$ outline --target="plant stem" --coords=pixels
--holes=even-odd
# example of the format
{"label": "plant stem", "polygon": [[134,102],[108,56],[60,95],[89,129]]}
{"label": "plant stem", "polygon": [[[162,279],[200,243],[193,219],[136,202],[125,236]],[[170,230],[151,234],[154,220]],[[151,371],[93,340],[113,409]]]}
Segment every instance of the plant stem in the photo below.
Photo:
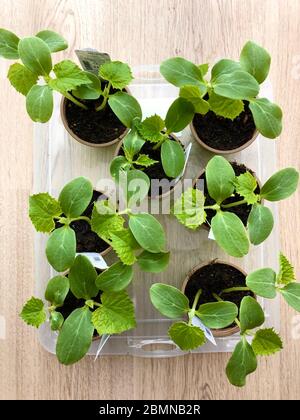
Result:
{"label": "plant stem", "polygon": [[102,306],[100,303],[94,301],[93,303],[95,307],[96,306],[98,307]]}
{"label": "plant stem", "polygon": [[221,291],[220,295],[233,292],[242,291],[250,291],[250,288],[245,286],[236,286],[238,287],[233,287],[225,289]]}
{"label": "plant stem", "polygon": [[216,211],[220,209],[220,208],[219,204],[213,204],[215,205],[208,206],[204,206],[204,210],[214,210]]}
{"label": "plant stem", "polygon": [[91,221],[89,217],[85,216],[81,216],[76,218],[71,219],[71,220],[70,224],[71,223],[75,221],[83,220],[89,223],[90,225],[91,223]]}
{"label": "plant stem", "polygon": [[109,82],[107,86],[104,89],[103,93],[103,97],[104,97],[102,102],[96,109],[97,112],[102,110],[104,109],[106,105],[108,100],[111,87],[111,82]]}
{"label": "plant stem", "polygon": [[162,133],[162,137],[163,136],[161,140],[153,147],[153,150],[155,150],[159,149],[164,142],[165,140],[169,138],[167,133]]}
{"label": "plant stem", "polygon": [[227,204],[221,204],[221,207],[225,208],[229,208],[237,206],[244,204],[247,204],[247,201],[244,199],[233,203]]}
{"label": "plant stem", "polygon": [[[215,293],[213,293],[213,297],[219,302],[223,302],[223,300],[219,297],[221,296],[219,296]],[[240,328],[241,324],[240,326],[240,320],[239,322],[238,318],[235,318],[234,322],[236,323],[239,328]]]}
{"label": "plant stem", "polygon": [[64,95],[67,99],[71,101],[75,104],[83,109],[88,110],[88,107],[79,101],[70,94],[67,92],[65,92]]}
{"label": "plant stem", "polygon": [[195,316],[196,308],[197,305],[200,297],[202,293],[202,289],[199,289],[196,294],[194,300],[192,307],[188,312],[188,314],[189,320],[188,325],[192,325],[192,318]]}

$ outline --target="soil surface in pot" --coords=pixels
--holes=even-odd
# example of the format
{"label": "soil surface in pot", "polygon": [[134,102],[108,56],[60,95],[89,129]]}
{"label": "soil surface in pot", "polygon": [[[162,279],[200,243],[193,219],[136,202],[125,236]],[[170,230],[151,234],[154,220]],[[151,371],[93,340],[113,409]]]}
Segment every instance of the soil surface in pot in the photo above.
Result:
{"label": "soil surface in pot", "polygon": [[113,141],[123,134],[126,128],[113,112],[108,103],[103,110],[97,112],[95,108],[101,104],[101,100],[94,100],[82,101],[88,108],[88,110],[83,109],[67,99],[66,108],[66,116],[67,122],[71,130],[75,134],[81,139],[92,144],[104,144]]}
{"label": "soil surface in pot", "polygon": [[[64,319],[65,321],[69,315],[76,309],[81,308],[85,305],[85,300],[83,299],[78,299],[73,295],[71,291],[69,291],[65,299],[63,306],[56,309],[57,312],[59,312],[63,315]],[[96,297],[92,298],[97,302],[101,303],[101,293],[103,292],[99,292],[99,293]],[[94,331],[94,337],[100,336],[99,335],[95,329]],[[98,308],[96,307],[92,308],[94,309],[89,308],[92,312],[96,310]],[[96,269],[97,273],[100,274],[101,270]],[[68,277],[68,275],[65,276]]]}
{"label": "soil surface in pot", "polygon": [[[164,171],[161,160],[161,148],[153,150],[153,144],[146,141],[142,147],[140,153],[148,155],[152,159],[158,161],[158,162],[144,169],[143,172],[149,176],[150,181],[155,179],[160,181],[167,180],[166,185],[160,185],[157,192],[154,184],[153,188],[149,190],[148,197],[154,197],[163,194],[174,188],[175,184],[175,180],[167,176]],[[125,155],[122,147],[119,152],[119,155]],[[142,168],[136,165],[136,169],[140,169]],[[171,141],[173,139],[170,137]]]}
{"label": "soil surface in pot", "polygon": [[[238,206],[226,209],[226,211],[231,212],[237,215],[242,221],[245,226],[247,225],[247,221],[252,207],[251,205],[244,204]],[[235,162],[230,162],[233,168],[236,176],[238,176],[248,171],[255,176],[254,172],[249,169],[243,164],[238,164]],[[206,198],[205,202],[205,206],[209,206],[215,204],[215,201],[209,196],[205,177],[205,173],[199,178],[204,180],[204,194]],[[244,199],[239,194],[235,194],[234,196],[227,199],[222,204],[228,204]],[[211,222],[212,217],[217,213],[212,210],[207,210],[207,221],[206,225],[209,226]],[[259,194],[260,192],[260,188],[258,185],[254,193]]]}
{"label": "soil surface in pot", "polygon": [[193,120],[194,127],[200,139],[208,146],[221,151],[224,150],[232,150],[242,146],[252,138],[256,129],[253,117],[249,107],[249,102],[244,100],[244,111],[233,120],[218,116],[210,110],[206,115],[196,114]]}
{"label": "soil surface in pot", "polygon": [[[76,252],[95,252],[100,253],[107,249],[109,245],[99,237],[96,233],[92,231],[89,223],[83,220],[79,220],[74,222],[69,225],[75,232],[77,245]],[[93,195],[90,204],[82,215],[91,218],[94,202],[103,194],[97,191],[93,191]],[[56,222],[56,228],[63,226]],[[102,199],[107,199],[104,195]]]}
{"label": "soil surface in pot", "polygon": [[[213,262],[201,268],[192,275],[187,283],[184,294],[188,297],[191,306],[192,305],[196,294],[200,288],[202,291],[197,308],[201,304],[212,302],[216,302],[216,300],[213,296],[213,293],[220,294],[222,290],[233,287],[242,286],[246,286],[246,276],[236,268],[226,264],[215,262]],[[242,299],[246,296],[254,296],[251,291],[244,291],[242,292],[233,292],[222,295],[221,298],[224,300],[233,302],[239,307]]]}

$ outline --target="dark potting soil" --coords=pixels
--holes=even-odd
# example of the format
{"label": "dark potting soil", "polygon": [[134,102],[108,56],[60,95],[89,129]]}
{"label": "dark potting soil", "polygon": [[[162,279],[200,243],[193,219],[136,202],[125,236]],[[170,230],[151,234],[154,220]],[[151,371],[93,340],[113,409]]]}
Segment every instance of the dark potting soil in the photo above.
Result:
{"label": "dark potting soil", "polygon": [[[70,226],[75,232],[77,245],[76,252],[94,252],[101,253],[110,246],[99,237],[96,233],[92,231],[89,223],[83,220],[79,220],[71,223]],[[91,217],[94,203],[102,194],[97,191],[93,191],[93,195],[90,204],[82,215],[84,216]],[[56,228],[63,226],[56,222]],[[107,199],[104,195],[102,199]]]}
{"label": "dark potting soil", "polygon": [[[140,153],[148,155],[152,159],[158,161],[158,162],[143,170],[144,173],[147,174],[150,180],[160,180],[158,181],[166,180],[166,184],[159,185],[158,192],[154,184],[149,191],[148,196],[153,197],[163,194],[169,191],[169,189],[173,189],[175,185],[174,179],[167,176],[164,171],[161,160],[161,148],[153,150],[153,144],[146,141],[142,147]],[[121,148],[119,154],[120,155],[124,155],[123,147]],[[140,169],[142,168],[136,165],[136,169]]]}
{"label": "dark potting soil", "polygon": [[88,106],[88,110],[83,109],[67,99],[66,110],[66,117],[68,125],[73,132],[75,134],[83,140],[93,144],[98,144],[111,142],[123,134],[126,128],[113,112],[108,103],[103,110],[97,112],[95,109],[101,102],[101,100],[92,100],[86,101],[82,100],[83,103]]}
{"label": "dark potting soil", "polygon": [[249,102],[244,100],[244,111],[233,120],[216,115],[214,112],[210,111],[205,115],[195,114],[193,121],[193,125],[200,139],[208,146],[218,150],[232,150],[241,146],[248,142],[252,137],[256,129],[253,117],[249,107]]}
{"label": "dark potting soil", "polygon": [[[213,262],[201,268],[192,275],[187,284],[184,293],[188,298],[191,306],[192,305],[196,294],[200,288],[202,291],[197,308],[202,304],[212,302],[216,302],[216,300],[213,296],[213,293],[219,295],[223,289],[240,286],[246,286],[246,280],[245,275],[235,268],[229,265],[215,262]],[[246,296],[254,296],[252,292],[248,291],[236,292],[227,293],[221,296],[221,299],[235,303],[239,307],[242,299]]]}
{"label": "dark potting soil", "polygon": [[[226,211],[231,212],[237,215],[242,221],[245,226],[247,225],[247,221],[252,207],[251,205],[244,204],[238,206],[226,209]],[[249,169],[245,166],[241,164],[237,164],[236,162],[230,162],[233,168],[236,176],[238,176],[248,171],[255,176],[254,172]],[[215,202],[208,194],[207,186],[205,177],[205,173],[199,178],[204,180],[204,194],[206,198],[205,202],[205,206],[209,206],[215,204]],[[239,194],[235,194],[234,196],[227,199],[222,204],[228,204],[244,199]],[[207,216],[207,225],[210,225],[211,220],[216,213],[212,210],[206,210]],[[260,188],[258,185],[254,193],[259,194],[260,192]]]}

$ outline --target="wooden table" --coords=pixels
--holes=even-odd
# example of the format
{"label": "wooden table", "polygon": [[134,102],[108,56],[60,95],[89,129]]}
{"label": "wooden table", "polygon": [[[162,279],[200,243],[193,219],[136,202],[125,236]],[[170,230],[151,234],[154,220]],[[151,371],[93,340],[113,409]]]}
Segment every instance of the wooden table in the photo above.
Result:
{"label": "wooden table", "polygon": [[[245,389],[236,389],[228,385],[224,370],[228,354],[203,354],[171,359],[145,359],[126,357],[106,357],[94,364],[91,360],[85,359],[75,366],[67,368],[59,365],[55,358],[44,351],[38,343],[36,332],[27,326],[17,317],[23,303],[34,291],[33,258],[33,229],[28,217],[28,197],[31,191],[33,168],[32,153],[33,125],[26,114],[24,98],[12,90],[6,77],[8,63],[0,59],[0,90],[2,98],[0,116],[0,172],[0,236],[1,240],[0,257],[0,320],[6,319],[6,340],[0,339],[0,398],[5,399],[229,399],[295,399],[300,397],[300,316],[282,304],[282,333],[285,344],[284,350],[276,356],[259,360],[259,370],[249,378]],[[272,53],[271,77],[275,90],[275,97],[284,110],[284,130],[278,143],[279,167],[294,166],[299,168],[300,148],[300,44],[300,0],[184,0],[43,0],[0,0],[0,27],[9,28],[20,36],[31,35],[47,27],[62,33],[68,39],[70,47],[66,53],[58,53],[57,59],[69,57],[74,58],[74,48],[92,46],[110,53],[113,58],[126,61],[133,65],[157,63],[171,56],[180,55],[197,62],[210,62],[216,57],[228,56],[236,59],[245,40],[252,39],[262,44]],[[280,209],[282,250],[294,262],[298,276],[300,272],[299,251],[300,202],[299,193],[284,202]]]}

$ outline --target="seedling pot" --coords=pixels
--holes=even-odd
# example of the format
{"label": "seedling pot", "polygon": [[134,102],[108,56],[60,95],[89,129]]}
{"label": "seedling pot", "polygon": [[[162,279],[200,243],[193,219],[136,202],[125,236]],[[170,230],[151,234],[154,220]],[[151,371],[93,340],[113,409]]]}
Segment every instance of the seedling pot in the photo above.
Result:
{"label": "seedling pot", "polygon": [[[262,186],[261,182],[253,171],[244,165],[231,160],[230,164],[232,165],[235,172],[237,176],[248,171],[253,175],[255,176],[258,186],[256,192],[257,193],[261,192],[260,191]],[[244,213],[242,218],[241,219],[246,226],[247,222],[247,218],[249,215],[252,206],[245,204],[242,205],[231,209],[233,210],[234,209],[238,211],[242,209],[244,209]],[[195,189],[197,181],[203,177],[205,173],[205,169],[200,171],[200,172],[196,178],[193,183],[193,186]],[[202,225],[201,225],[204,229],[209,230],[210,230],[210,226],[207,222]],[[259,202],[263,204],[264,200],[263,199]],[[225,203],[229,202],[226,199],[224,203]],[[206,192],[205,195],[208,196],[208,192]],[[239,217],[240,217],[240,214],[239,214],[235,212]],[[236,201],[239,199],[236,199],[232,201]]]}
{"label": "seedling pot", "polygon": [[[184,280],[181,290],[190,300],[194,300],[193,291],[200,288],[204,291],[202,293],[206,298],[210,291],[203,285],[201,286],[202,281],[193,277],[195,273],[199,273],[206,268],[206,272],[211,272],[209,278],[212,288],[217,294],[221,292],[221,289],[226,288],[226,280],[224,280],[224,285],[218,289],[218,285],[216,285],[216,280],[221,286],[220,273],[224,268],[224,277],[229,274],[225,271],[226,269],[232,273],[244,283],[235,284],[235,286],[246,286],[245,280],[247,275],[246,272],[236,265],[219,260],[213,260],[213,261],[202,263],[194,267],[188,274]],[[215,337],[227,337],[239,332],[239,327],[236,325],[221,329],[211,329],[212,332]],[[252,292],[239,292],[241,297],[248,295],[255,297]],[[213,298],[210,300],[202,300],[201,295],[199,302],[202,303],[216,302]],[[213,268],[219,265],[218,279],[214,274]],[[228,299],[222,296],[223,300],[231,301],[229,297],[233,294],[227,294]],[[198,288],[198,282],[200,283]]]}
{"label": "seedling pot", "polygon": [[259,133],[257,129],[255,129],[251,138],[243,144],[238,147],[226,150],[224,150],[212,147],[207,144],[201,139],[201,135],[196,130],[194,122],[195,117],[192,122],[190,124],[190,128],[193,136],[200,145],[207,150],[215,154],[224,155],[235,153],[237,153],[245,149],[251,145],[255,140],[257,137]]}
{"label": "seedling pot", "polygon": [[[149,193],[148,198],[151,199],[162,199],[167,197],[171,194],[175,187],[183,177],[184,175],[184,171],[181,176],[175,181],[175,179],[173,179],[174,183],[169,190],[160,194],[156,195],[150,195],[150,190]],[[122,155],[122,149],[123,141],[121,141],[117,146],[116,150],[114,154],[115,157],[121,155]],[[170,137],[177,142],[184,148],[183,144],[178,137],[173,134],[170,134]],[[145,172],[149,177],[151,182],[151,174],[146,170],[148,169],[152,170],[153,167],[149,167],[151,168],[146,168]],[[164,178],[169,179],[169,181],[172,181],[172,179],[167,177],[164,173]],[[159,160],[160,166],[161,166],[161,162],[160,157],[156,157],[158,158],[155,160]],[[150,152],[148,151],[144,152],[142,147],[141,151],[146,154]],[[146,142],[145,144],[151,144],[147,142]],[[162,166],[161,168],[162,173],[163,171]],[[160,150],[159,148],[158,151]]]}
{"label": "seedling pot", "polygon": [[[74,132],[74,129],[72,129],[68,120],[67,111],[67,107],[71,105],[72,107],[76,107],[76,105],[72,104],[69,100],[64,97],[62,97],[60,108],[60,112],[62,121],[65,128],[72,138],[84,145],[97,148],[102,147],[107,147],[112,145],[118,142],[124,138],[127,133],[128,133],[129,129],[124,126],[119,121],[119,131],[117,127],[116,132],[118,133],[115,137],[112,135],[110,140],[107,141],[103,140],[102,142],[98,141],[88,141],[88,138],[82,138],[79,134]],[[77,108],[83,113],[88,113],[88,110],[81,110],[78,106]],[[111,110],[110,114],[114,116],[115,121],[118,122],[117,116],[116,118]],[[123,89],[129,94],[131,94],[128,88]],[[99,114],[99,118],[101,118],[101,112],[104,111],[99,111],[95,114]],[[99,136],[101,136],[101,132],[106,131],[103,129],[99,131]],[[105,108],[109,107],[108,103]],[[114,129],[115,127],[109,127]]]}

